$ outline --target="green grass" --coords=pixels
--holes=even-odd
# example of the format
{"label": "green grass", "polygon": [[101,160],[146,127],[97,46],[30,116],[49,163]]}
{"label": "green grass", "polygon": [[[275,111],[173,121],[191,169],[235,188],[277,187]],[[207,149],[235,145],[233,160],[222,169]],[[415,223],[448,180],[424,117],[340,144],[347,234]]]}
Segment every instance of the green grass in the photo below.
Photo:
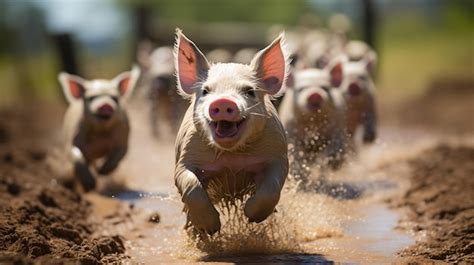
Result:
{"label": "green grass", "polygon": [[439,25],[429,23],[412,14],[405,14],[405,16],[387,21],[381,30],[381,35],[379,39],[380,51],[380,69],[378,81],[378,86],[381,93],[393,96],[412,96],[423,92],[434,79],[449,77],[472,77],[474,73],[474,55],[473,51],[474,43],[474,29],[472,20],[466,20],[452,13],[446,13],[444,23]]}

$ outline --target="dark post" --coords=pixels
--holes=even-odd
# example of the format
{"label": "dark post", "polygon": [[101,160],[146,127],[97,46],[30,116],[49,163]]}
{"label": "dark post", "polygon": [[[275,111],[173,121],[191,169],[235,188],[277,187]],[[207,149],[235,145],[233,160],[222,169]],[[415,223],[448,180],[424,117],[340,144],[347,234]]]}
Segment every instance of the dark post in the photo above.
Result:
{"label": "dark post", "polygon": [[133,42],[132,49],[132,57],[133,55],[132,61],[136,61],[137,51],[139,46],[142,42],[149,41],[153,41],[150,31],[150,11],[152,10],[150,6],[144,4],[140,4],[133,8],[133,13],[135,24],[134,36],[132,38]]}
{"label": "dark post", "polygon": [[67,72],[71,74],[80,75],[80,72],[78,68],[77,59],[73,41],[71,34],[67,33],[61,33],[59,34],[55,34],[52,36],[59,56],[60,57],[62,70]]}
{"label": "dark post", "polygon": [[364,39],[375,51],[375,45],[376,45],[375,41],[376,23],[376,16],[375,12],[374,4],[372,0],[362,0],[363,2],[363,12],[364,12],[363,16],[364,38]]}

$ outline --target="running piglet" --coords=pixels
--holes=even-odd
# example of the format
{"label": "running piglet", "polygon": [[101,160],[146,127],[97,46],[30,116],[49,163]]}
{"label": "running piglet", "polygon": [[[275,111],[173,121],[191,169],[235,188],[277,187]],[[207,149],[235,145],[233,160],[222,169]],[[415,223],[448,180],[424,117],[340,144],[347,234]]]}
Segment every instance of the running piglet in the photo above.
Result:
{"label": "running piglet", "polygon": [[181,95],[191,101],[180,128],[176,142],[176,161],[174,179],[187,213],[188,226],[212,234],[220,230],[221,224],[216,204],[223,201],[229,203],[248,198],[244,205],[244,213],[250,222],[262,222],[273,213],[280,198],[280,193],[287,177],[288,169],[287,143],[284,130],[270,99],[283,93],[284,85],[288,69],[286,53],[283,45],[284,39],[282,34],[267,47],[257,53],[250,64],[222,63],[211,64],[193,42],[177,30],[176,37],[175,55],[178,89]]}

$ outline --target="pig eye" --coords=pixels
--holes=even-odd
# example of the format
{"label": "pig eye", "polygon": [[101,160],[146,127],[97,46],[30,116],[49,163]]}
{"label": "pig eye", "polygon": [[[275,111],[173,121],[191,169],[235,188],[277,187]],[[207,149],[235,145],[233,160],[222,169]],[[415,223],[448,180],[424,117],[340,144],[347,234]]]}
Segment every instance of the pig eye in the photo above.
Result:
{"label": "pig eye", "polygon": [[208,94],[209,94],[209,88],[208,87],[204,87],[202,90],[202,95],[204,96]]}
{"label": "pig eye", "polygon": [[87,101],[92,102],[95,98],[96,100],[97,96],[92,96],[90,97],[89,98],[88,96]]}
{"label": "pig eye", "polygon": [[252,98],[256,96],[255,91],[252,87],[246,87],[245,89],[244,87],[245,94],[250,97],[252,97]]}
{"label": "pig eye", "polygon": [[114,97],[111,97],[114,102],[117,103],[118,103],[119,100],[118,97],[112,96]]}

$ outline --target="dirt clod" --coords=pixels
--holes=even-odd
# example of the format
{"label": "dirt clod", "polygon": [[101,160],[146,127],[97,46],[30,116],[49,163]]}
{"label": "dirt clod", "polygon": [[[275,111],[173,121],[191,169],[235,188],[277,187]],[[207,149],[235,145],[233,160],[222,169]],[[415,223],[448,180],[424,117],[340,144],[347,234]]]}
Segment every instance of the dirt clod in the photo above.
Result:
{"label": "dirt clod", "polygon": [[160,223],[160,217],[159,213],[154,213],[152,214],[151,214],[148,220],[151,223]]}

